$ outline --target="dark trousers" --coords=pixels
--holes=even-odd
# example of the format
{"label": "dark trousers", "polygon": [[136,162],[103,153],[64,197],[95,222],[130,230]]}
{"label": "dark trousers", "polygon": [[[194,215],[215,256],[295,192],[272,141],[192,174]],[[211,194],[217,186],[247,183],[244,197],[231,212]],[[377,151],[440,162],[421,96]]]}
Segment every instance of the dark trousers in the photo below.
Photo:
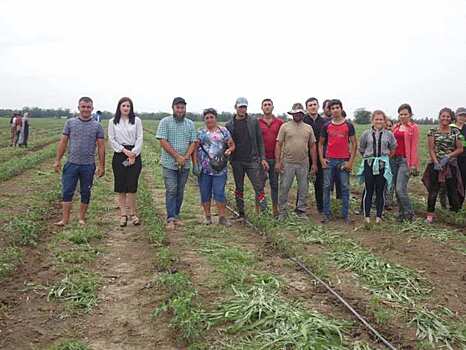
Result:
{"label": "dark trousers", "polygon": [[364,171],[365,189],[363,197],[364,207],[364,217],[370,217],[370,213],[373,201],[373,197],[375,192],[376,201],[376,217],[382,217],[384,206],[384,191],[386,183],[386,180],[384,176],[384,169],[381,169],[379,176],[373,174],[372,166],[366,161],[364,163]]}
{"label": "dark trousers", "polygon": [[[428,195],[427,207],[427,211],[431,213],[435,211],[436,200],[440,190],[441,185],[438,178],[440,173],[434,169],[434,164],[430,163],[427,168],[430,180],[430,187]],[[460,199],[458,195],[457,184],[457,177],[456,168],[451,168],[452,176],[445,179],[445,183],[447,194],[448,200],[450,204],[450,210],[457,212],[460,208]]]}
{"label": "dark trousers", "polygon": [[[466,156],[464,157],[458,157],[458,166],[460,170],[462,180],[463,184],[463,188],[465,189],[465,195],[466,193]],[[465,196],[463,194],[463,198],[460,198],[460,208],[463,206],[464,202],[464,198]]]}
{"label": "dark trousers", "polygon": [[267,172],[261,167],[260,166],[262,179],[264,183],[263,187],[265,188],[265,185],[268,179],[270,187],[272,204],[274,205],[278,205],[278,201],[279,179],[279,175],[277,171],[276,173],[275,166],[276,163],[274,159],[268,159],[267,162],[269,166],[269,171]]}
{"label": "dark trousers", "polygon": [[235,184],[235,197],[237,209],[240,215],[244,216],[245,212],[244,197],[244,181],[245,175],[247,175],[254,189],[255,193],[256,204],[264,211],[267,207],[264,191],[264,183],[261,176],[260,164],[255,161],[250,162],[238,161],[231,161],[231,163]]}
{"label": "dark trousers", "polygon": [[[324,175],[322,167],[319,161],[318,164],[318,168],[315,179],[314,184],[314,188],[316,204],[319,213],[323,213],[323,191]],[[340,198],[341,196],[341,188],[339,188],[340,192]]]}

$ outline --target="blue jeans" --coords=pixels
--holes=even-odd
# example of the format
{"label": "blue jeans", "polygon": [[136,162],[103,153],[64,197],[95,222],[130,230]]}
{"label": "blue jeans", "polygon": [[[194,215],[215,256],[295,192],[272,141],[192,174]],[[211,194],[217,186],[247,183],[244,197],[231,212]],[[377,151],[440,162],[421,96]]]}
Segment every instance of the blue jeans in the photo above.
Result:
{"label": "blue jeans", "polygon": [[408,183],[410,176],[410,170],[408,166],[405,158],[397,156],[391,159],[390,164],[393,174],[393,181],[397,202],[398,202],[399,214],[401,218],[411,217],[414,216],[414,212],[412,206],[408,193]]}
{"label": "blue jeans", "polygon": [[329,159],[327,168],[323,170],[324,174],[323,195],[323,212],[325,216],[330,217],[331,215],[331,206],[330,202],[331,198],[331,192],[334,182],[335,175],[337,176],[340,182],[341,189],[342,211],[342,216],[346,219],[349,215],[349,198],[350,186],[349,182],[350,174],[346,171],[340,169],[341,165],[347,161],[343,159]]}
{"label": "blue jeans", "polygon": [[166,202],[167,220],[169,222],[173,221],[179,218],[179,216],[183,200],[185,185],[187,181],[189,174],[189,169],[175,170],[163,167],[163,175],[166,192],[165,198]]}
{"label": "blue jeans", "polygon": [[212,196],[217,203],[226,203],[225,192],[225,187],[227,179],[227,174],[219,175],[215,176],[201,173],[198,180],[200,191],[201,199],[201,203],[207,203],[211,201]]}
{"label": "blue jeans", "polygon": [[63,202],[71,202],[76,188],[78,179],[79,179],[80,185],[81,203],[85,204],[89,204],[90,200],[92,184],[96,168],[95,164],[88,164],[82,165],[68,162],[63,166],[62,179],[62,186]]}

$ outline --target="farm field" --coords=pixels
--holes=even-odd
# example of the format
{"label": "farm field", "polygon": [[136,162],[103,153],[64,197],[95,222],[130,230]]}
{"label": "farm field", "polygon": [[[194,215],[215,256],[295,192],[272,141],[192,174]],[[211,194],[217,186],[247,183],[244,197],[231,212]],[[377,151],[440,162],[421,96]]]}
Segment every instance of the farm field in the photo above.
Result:
{"label": "farm field", "polygon": [[[168,233],[164,229],[164,188],[159,161],[160,147],[154,136],[155,121],[143,121],[146,132],[142,157],[144,166],[138,196],[138,211],[143,223],[139,226],[118,227],[118,203],[113,192],[112,153],[108,149],[106,176],[95,181],[87,227],[78,227],[76,223],[62,230],[53,226],[60,213],[60,178],[53,171],[52,164],[57,140],[60,136],[64,120],[32,118],[30,146],[27,150],[7,147],[9,139],[8,119],[0,118],[0,159],[3,164],[0,175],[0,349],[80,350],[95,349],[342,349],[364,350],[388,348],[341,304],[339,300],[294,262],[296,258],[335,290],[385,338],[397,349],[466,349],[466,211],[453,215],[438,208],[440,220],[431,226],[424,223],[426,193],[418,177],[410,180],[410,190],[419,219],[412,223],[397,224],[395,210],[386,213],[386,218],[380,227],[366,227],[359,216],[353,215],[354,224],[345,226],[342,219],[325,226],[320,225],[311,190],[309,222],[291,216],[286,222],[278,222],[268,215],[255,215],[252,187],[247,187],[246,198],[250,225],[236,223],[230,228],[201,225],[202,216],[196,179],[191,174],[186,189],[182,217],[185,223],[184,230]],[[361,188],[352,177],[352,211],[359,206]],[[429,127],[421,127],[422,172],[427,159],[426,133]],[[233,182],[229,179],[228,196],[232,199]],[[357,125],[358,135],[367,127]],[[75,197],[74,216],[78,205]]]}

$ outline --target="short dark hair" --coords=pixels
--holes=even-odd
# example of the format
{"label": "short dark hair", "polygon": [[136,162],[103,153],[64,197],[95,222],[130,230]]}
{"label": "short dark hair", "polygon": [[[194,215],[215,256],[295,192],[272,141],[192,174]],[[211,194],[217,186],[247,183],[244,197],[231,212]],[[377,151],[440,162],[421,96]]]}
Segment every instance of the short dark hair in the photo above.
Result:
{"label": "short dark hair", "polygon": [[90,97],[84,96],[80,98],[78,102],[78,104],[82,102],[91,103],[93,104],[93,100]]}
{"label": "short dark hair", "polygon": [[271,102],[272,106],[273,104],[273,103],[272,99],[268,98],[266,98],[262,100],[261,105],[261,106],[266,102]]}
{"label": "short dark hair", "polygon": [[331,108],[336,105],[339,105],[342,110],[343,108],[342,102],[338,99],[333,99],[329,101],[329,106],[327,107]]}
{"label": "short dark hair", "polygon": [[312,97],[308,98],[305,102],[305,106],[307,107],[308,103],[313,102],[313,101],[317,102],[318,105],[319,103],[318,99],[314,97]]}
{"label": "short dark hair", "polygon": [[204,109],[203,114],[203,119],[207,114],[211,114],[214,115],[217,119],[218,114],[216,110],[213,108],[206,108],[208,109]]}
{"label": "short dark hair", "polygon": [[402,112],[400,111],[405,109],[408,110],[409,114],[412,115],[413,113],[412,114],[412,109],[410,105],[406,103],[405,103],[401,105],[400,105],[398,109],[398,113]]}
{"label": "short dark hair", "polygon": [[323,101],[323,106],[322,104],[323,108],[325,108],[327,104],[332,100],[329,99],[327,99]]}

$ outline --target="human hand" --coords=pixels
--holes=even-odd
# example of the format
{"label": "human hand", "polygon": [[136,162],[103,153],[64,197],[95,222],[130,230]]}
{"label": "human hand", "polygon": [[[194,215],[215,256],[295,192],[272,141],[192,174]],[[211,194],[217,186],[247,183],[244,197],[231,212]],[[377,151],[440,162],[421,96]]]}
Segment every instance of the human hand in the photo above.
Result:
{"label": "human hand", "polygon": [[442,168],[443,168],[448,164],[449,158],[448,156],[443,156],[445,157],[442,157],[439,163]]}
{"label": "human hand", "polygon": [[61,162],[58,160],[57,159],[54,163],[53,168],[54,166],[54,170],[56,173],[60,173],[61,167]]}
{"label": "human hand", "polygon": [[277,162],[275,166],[275,171],[278,173],[282,173],[284,169],[283,162],[279,161],[281,162]]}
{"label": "human hand", "polygon": [[103,166],[99,166],[97,170],[97,176],[99,177],[103,177],[105,173],[105,167]]}
{"label": "human hand", "polygon": [[262,160],[261,163],[264,170],[267,171],[270,169],[268,162],[266,160]]}
{"label": "human hand", "polygon": [[224,153],[224,155],[228,157],[229,156],[230,156],[232,152],[231,151],[230,149],[226,149]]}
{"label": "human hand", "polygon": [[434,167],[433,165],[434,170],[439,171],[443,170],[442,169],[442,167],[440,163],[438,162],[434,162]]}
{"label": "human hand", "polygon": [[325,158],[324,157],[321,161],[322,165],[322,168],[328,168],[328,160]]}
{"label": "human hand", "polygon": [[177,163],[178,167],[184,167],[186,160],[186,158],[182,156],[178,155],[177,155],[175,159]]}
{"label": "human hand", "polygon": [[317,165],[313,164],[311,167],[311,171],[310,172],[313,177],[318,171],[318,169]]}

